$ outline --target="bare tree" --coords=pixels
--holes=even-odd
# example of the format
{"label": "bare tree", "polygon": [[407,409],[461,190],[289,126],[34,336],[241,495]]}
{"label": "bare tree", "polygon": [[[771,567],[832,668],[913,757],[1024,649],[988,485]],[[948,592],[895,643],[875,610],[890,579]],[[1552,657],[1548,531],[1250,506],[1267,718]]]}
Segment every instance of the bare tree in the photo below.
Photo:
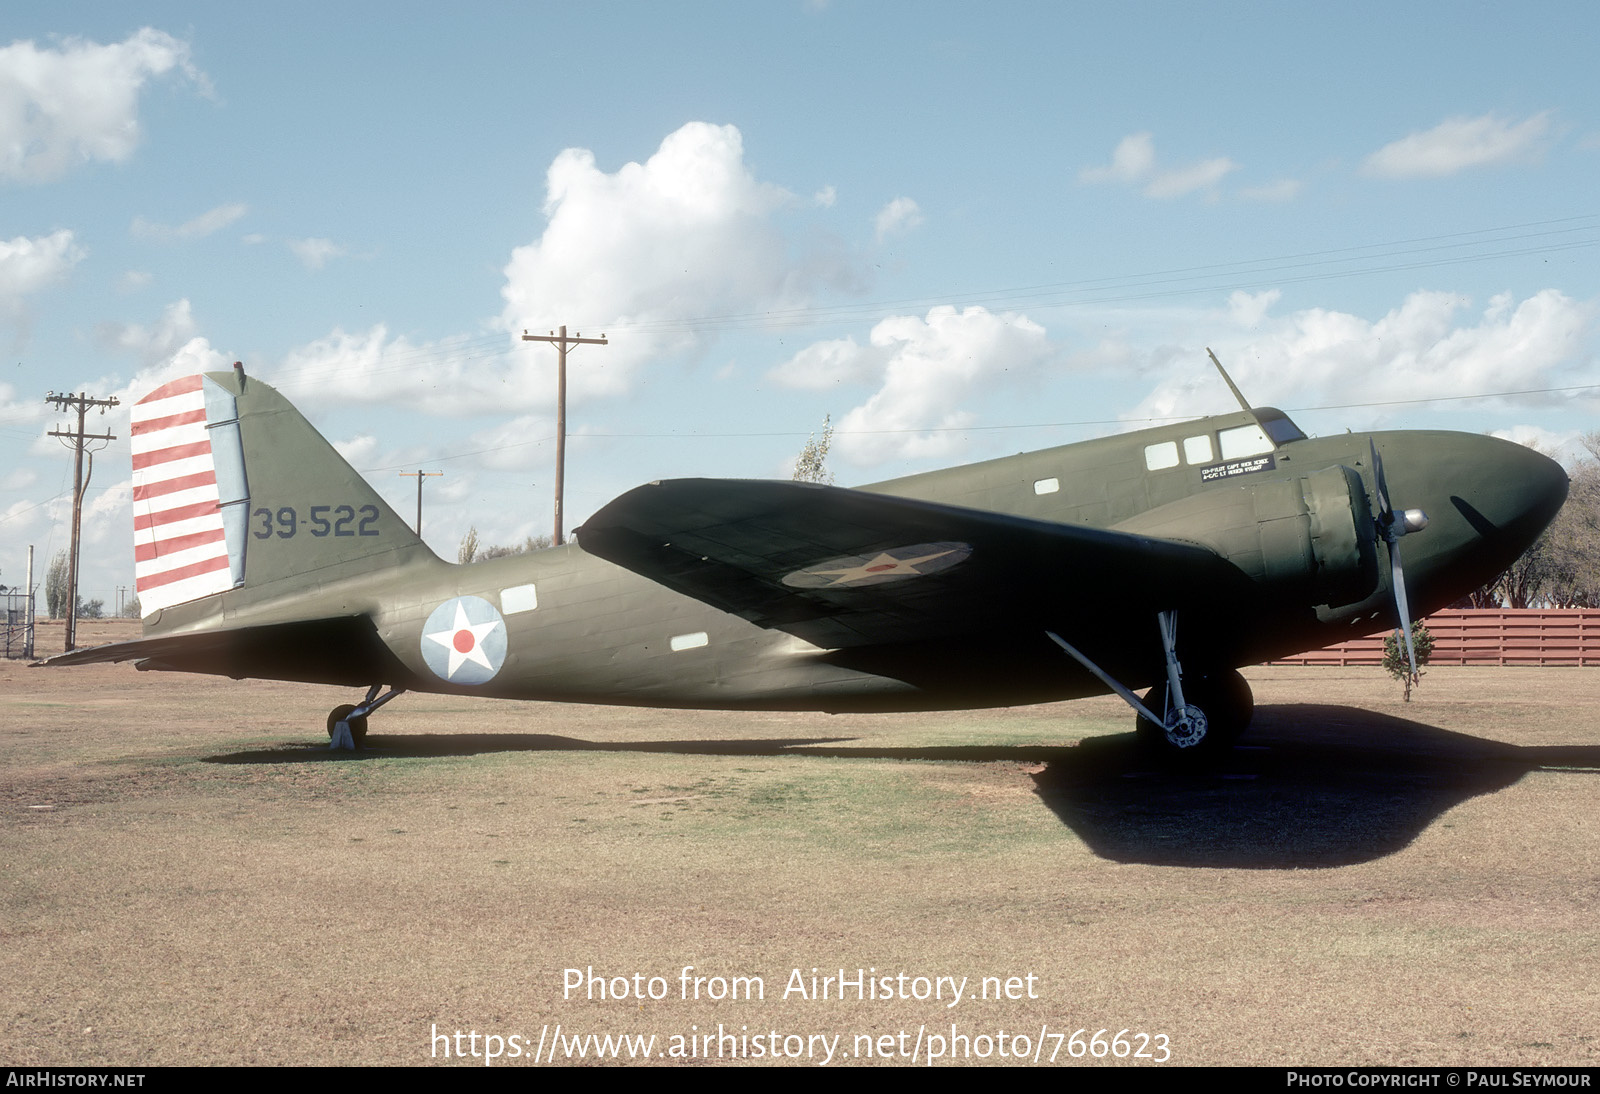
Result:
{"label": "bare tree", "polygon": [[1568,469],[1570,485],[1566,503],[1539,539],[1496,580],[1457,602],[1456,607],[1600,607],[1600,431],[1586,435],[1581,442],[1590,455],[1580,459]]}
{"label": "bare tree", "polygon": [[825,466],[833,434],[831,415],[827,415],[820,436],[811,434],[796,462],[792,478],[796,481],[830,484],[834,481],[833,475]]}
{"label": "bare tree", "polygon": [[69,604],[68,597],[69,566],[66,550],[61,550],[55,555],[47,571],[45,584],[46,606],[49,617],[53,619],[64,618]]}
{"label": "bare tree", "polygon": [[553,545],[552,537],[547,535],[537,536],[528,535],[521,545],[499,546],[490,546],[481,550],[477,556],[477,561],[487,561],[547,549]]}
{"label": "bare tree", "polygon": [[1586,435],[1581,441],[1591,456],[1573,466],[1569,472],[1570,484],[1568,498],[1559,514],[1537,543],[1544,582],[1542,601],[1556,607],[1600,607],[1600,432]]}
{"label": "bare tree", "polygon": [[502,545],[480,546],[480,539],[474,525],[462,539],[458,552],[458,563],[466,564],[478,561],[487,561],[546,549],[553,545],[552,537],[548,535],[534,536],[530,535],[519,545],[502,546]]}

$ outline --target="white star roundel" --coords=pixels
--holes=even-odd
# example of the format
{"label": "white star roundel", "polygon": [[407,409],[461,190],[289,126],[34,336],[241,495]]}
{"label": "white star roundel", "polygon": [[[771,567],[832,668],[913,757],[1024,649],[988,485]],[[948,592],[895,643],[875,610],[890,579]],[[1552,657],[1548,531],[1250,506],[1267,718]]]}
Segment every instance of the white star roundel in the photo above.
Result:
{"label": "white star roundel", "polygon": [[429,668],[442,679],[452,683],[470,685],[486,683],[496,675],[504,663],[507,649],[506,627],[503,618],[492,604],[480,597],[464,596],[444,602],[431,613],[423,629],[421,643],[422,654]]}
{"label": "white star roundel", "polygon": [[969,544],[958,542],[936,542],[897,547],[871,555],[847,556],[824,561],[790,573],[783,578],[783,584],[797,588],[858,588],[929,575],[958,565],[973,553]]}

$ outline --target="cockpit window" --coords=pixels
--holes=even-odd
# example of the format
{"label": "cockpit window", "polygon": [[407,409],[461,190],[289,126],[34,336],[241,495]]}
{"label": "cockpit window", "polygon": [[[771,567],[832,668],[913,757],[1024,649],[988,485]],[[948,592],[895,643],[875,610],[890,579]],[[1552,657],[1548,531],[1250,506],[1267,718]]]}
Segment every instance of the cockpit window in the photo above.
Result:
{"label": "cockpit window", "polygon": [[1306,435],[1292,421],[1285,417],[1262,418],[1261,425],[1271,439],[1279,445],[1306,439]]}
{"label": "cockpit window", "polygon": [[1220,431],[1219,436],[1222,460],[1230,460],[1272,452],[1275,446],[1259,424],[1251,424]]}

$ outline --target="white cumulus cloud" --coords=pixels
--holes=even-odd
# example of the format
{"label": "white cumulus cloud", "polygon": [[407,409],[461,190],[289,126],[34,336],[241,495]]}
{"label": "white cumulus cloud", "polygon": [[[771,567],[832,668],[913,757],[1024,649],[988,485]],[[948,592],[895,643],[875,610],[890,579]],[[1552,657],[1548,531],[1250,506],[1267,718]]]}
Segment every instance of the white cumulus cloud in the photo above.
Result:
{"label": "white cumulus cloud", "polygon": [[77,166],[92,162],[119,162],[129,158],[141,139],[137,97],[148,80],[177,72],[208,93],[207,79],[190,63],[188,43],[147,26],[119,43],[104,45],[75,38],[64,39],[57,48],[40,48],[31,40],[16,41],[0,50],[0,178],[36,183],[58,178]]}
{"label": "white cumulus cloud", "polygon": [[1493,114],[1470,118],[1460,117],[1451,118],[1428,130],[1411,134],[1387,145],[1368,156],[1363,165],[1364,173],[1376,177],[1400,179],[1448,176],[1469,168],[1485,166],[1525,157],[1537,149],[1551,129],[1549,112],[1543,112],[1518,122],[1512,122]]}
{"label": "white cumulus cloud", "polygon": [[237,221],[248,212],[248,205],[241,203],[230,203],[213,208],[181,224],[175,226],[149,220],[142,216],[136,216],[131,225],[130,231],[137,238],[158,242],[175,242],[206,237]]}
{"label": "white cumulus cloud", "polygon": [[1146,196],[1159,199],[1176,198],[1195,191],[1212,187],[1229,173],[1237,169],[1237,165],[1228,157],[1217,157],[1182,167],[1156,173],[1144,190]]}
{"label": "white cumulus cloud", "polygon": [[861,258],[825,233],[786,235],[781,218],[791,214],[827,215],[781,186],[758,179],[747,164],[739,129],[693,121],[667,136],[650,157],[606,172],[589,149],[571,148],[557,154],[547,171],[543,229],[533,241],[514,249],[505,268],[502,313],[492,321],[510,355],[486,368],[482,337],[423,342],[392,335],[384,324],[362,331],[337,330],[290,353],[273,381],[287,392],[361,403],[425,404],[428,412],[456,416],[544,411],[554,403],[557,351],[549,343],[523,341],[522,333],[543,335],[565,325],[570,336],[608,337],[608,345],[581,345],[570,351],[568,396],[571,404],[630,391],[644,368],[676,367],[685,356],[703,355],[726,320],[781,325],[784,315],[809,306],[822,290],[855,290],[863,280]]}
{"label": "white cumulus cloud", "polygon": [[1153,136],[1150,132],[1141,132],[1124,137],[1115,148],[1109,166],[1083,168],[1079,174],[1080,181],[1087,183],[1119,182],[1133,184],[1148,176],[1154,170],[1155,160]]}
{"label": "white cumulus cloud", "polygon": [[1216,157],[1177,167],[1162,169],[1158,167],[1152,133],[1140,132],[1128,136],[1118,143],[1108,165],[1084,168],[1079,173],[1079,181],[1088,184],[1117,183],[1140,187],[1145,196],[1156,199],[1173,199],[1193,192],[1212,188],[1227,175],[1237,169],[1238,165],[1228,157]]}
{"label": "white cumulus cloud", "polygon": [[[1373,403],[1449,397],[1478,392],[1530,391],[1592,380],[1591,349],[1597,308],[1548,288],[1518,302],[1511,294],[1497,294],[1474,315],[1470,299],[1455,293],[1417,290],[1376,320],[1323,308],[1303,309],[1283,317],[1269,314],[1277,296],[1236,294],[1225,313],[1197,319],[1215,335],[1219,326],[1237,332],[1212,343],[1240,387],[1258,405]],[[1138,419],[1222,411],[1229,407],[1225,391],[1195,362],[1205,360],[1198,346],[1156,364],[1168,375],[1129,417]],[[1557,396],[1530,395],[1507,402],[1548,403]]]}
{"label": "white cumulus cloud", "polygon": [[0,240],[0,307],[13,304],[20,299],[64,278],[84,255],[83,249],[77,245],[72,230],[62,229],[47,236],[32,238],[19,236],[8,241]]}
{"label": "white cumulus cloud", "polygon": [[1569,466],[1581,460],[1586,453],[1582,440],[1582,434],[1577,431],[1556,432],[1537,425],[1521,424],[1490,431],[1490,435],[1527,446],[1552,457]]}
{"label": "white cumulus cloud", "polygon": [[803,390],[824,390],[842,383],[856,382],[867,378],[876,363],[874,350],[859,345],[853,337],[812,343],[786,362],[770,370],[768,376],[781,386]]}
{"label": "white cumulus cloud", "polygon": [[372,435],[363,433],[346,440],[336,440],[331,442],[334,448],[344,460],[354,466],[359,466],[372,461],[379,449],[378,439]]}
{"label": "white cumulus cloud", "polygon": [[320,270],[332,259],[345,256],[348,252],[345,248],[325,238],[312,237],[288,241],[287,246],[308,270]]}
{"label": "white cumulus cloud", "polygon": [[871,465],[895,458],[947,457],[962,451],[967,443],[958,431],[974,419],[968,406],[1007,372],[1020,376],[1034,370],[1052,352],[1044,327],[1017,313],[994,314],[982,307],[937,306],[924,317],[900,316],[883,320],[873,328],[869,340],[875,373],[881,377],[881,386],[866,402],[849,411],[839,422],[834,444],[841,457],[859,465]]}
{"label": "white cumulus cloud", "polygon": [[167,307],[158,321],[151,325],[106,323],[96,329],[101,341],[136,356],[144,365],[151,366],[172,358],[184,346],[190,343],[198,334],[198,326],[193,316],[189,299],[180,299]]}
{"label": "white cumulus cloud", "polygon": [[876,239],[880,242],[890,235],[907,231],[921,224],[924,218],[917,202],[907,197],[897,196],[876,215],[874,223]]}
{"label": "white cumulus cloud", "polygon": [[[573,398],[626,391],[636,370],[653,358],[703,348],[708,334],[696,324],[705,317],[780,311],[804,306],[818,287],[847,277],[837,261],[796,258],[776,222],[776,214],[795,200],[785,188],[756,179],[744,161],[743,139],[737,128],[692,121],[668,136],[645,163],[627,163],[614,173],[603,172],[588,149],[569,149],[558,155],[548,171],[545,229],[538,240],[515,250],[505,272],[503,325],[515,334],[528,330],[539,334],[565,324],[590,336],[608,333],[612,344],[591,350],[570,378]],[[549,345],[516,342],[525,387],[545,403],[555,356]]]}

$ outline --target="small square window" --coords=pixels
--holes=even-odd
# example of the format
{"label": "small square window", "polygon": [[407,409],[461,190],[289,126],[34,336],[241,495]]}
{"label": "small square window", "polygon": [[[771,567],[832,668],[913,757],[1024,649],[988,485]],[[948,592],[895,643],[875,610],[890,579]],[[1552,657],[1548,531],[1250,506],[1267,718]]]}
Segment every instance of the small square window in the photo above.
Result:
{"label": "small square window", "polygon": [[536,586],[532,583],[503,589],[500,594],[501,608],[506,615],[537,609]]}
{"label": "small square window", "polygon": [[1178,447],[1176,441],[1169,441],[1144,447],[1147,470],[1158,470],[1174,467],[1179,464]]}
{"label": "small square window", "polygon": [[1059,492],[1060,486],[1058,478],[1052,477],[1050,478],[1036,480],[1033,485],[1035,495],[1044,495]]}
{"label": "small square window", "polygon": [[1213,461],[1213,449],[1210,435],[1202,435],[1186,438],[1183,443],[1186,464],[1193,465],[1205,464]]}

